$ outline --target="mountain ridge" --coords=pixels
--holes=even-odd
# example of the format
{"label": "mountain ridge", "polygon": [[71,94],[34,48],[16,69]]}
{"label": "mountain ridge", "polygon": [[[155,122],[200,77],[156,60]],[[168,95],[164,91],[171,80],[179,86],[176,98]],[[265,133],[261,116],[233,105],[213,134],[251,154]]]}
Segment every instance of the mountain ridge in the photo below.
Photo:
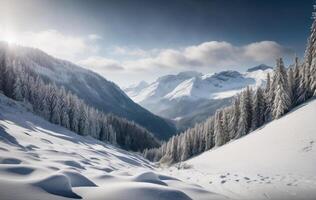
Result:
{"label": "mountain ridge", "polygon": [[41,77],[46,82],[52,82],[59,86],[61,86],[75,94],[89,105],[108,113],[112,113],[119,116],[135,122],[139,124],[155,134],[155,136],[160,139],[167,139],[176,132],[174,125],[169,121],[151,113],[134,102],[114,83],[89,70],[76,65],[68,61],[55,58],[38,49],[19,46],[8,45],[7,43],[0,43],[0,54],[6,54],[7,62],[11,64],[14,67],[25,68],[32,73]]}
{"label": "mountain ridge", "polygon": [[238,93],[247,86],[256,87],[264,85],[267,74],[273,72],[272,67],[263,64],[250,68],[251,73],[247,71],[242,73],[234,70],[229,70],[208,74],[203,74],[199,72],[191,71],[186,71],[173,75],[168,75],[157,78],[154,82],[148,84],[148,86],[136,91],[130,87],[128,91],[125,90],[126,94],[130,96],[133,100],[154,113],[163,117],[173,119],[177,125],[178,129],[183,130],[194,125],[196,122],[200,122],[213,114],[216,109],[228,104],[233,96]]}

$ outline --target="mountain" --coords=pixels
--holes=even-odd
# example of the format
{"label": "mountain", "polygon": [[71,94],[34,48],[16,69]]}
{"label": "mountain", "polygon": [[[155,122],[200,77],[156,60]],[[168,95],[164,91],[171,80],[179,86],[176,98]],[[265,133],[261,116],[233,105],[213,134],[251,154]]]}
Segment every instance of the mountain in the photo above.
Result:
{"label": "mountain", "polygon": [[225,105],[230,102],[230,98],[247,86],[256,87],[265,84],[267,73],[272,72],[272,68],[263,64],[249,69],[244,74],[237,71],[224,71],[212,74],[204,74],[193,71],[182,72],[175,75],[169,75],[161,77],[146,86],[140,87],[129,87],[128,90],[125,89],[126,94],[136,102],[158,115],[175,120],[178,126],[178,128],[183,129],[203,120],[214,113],[216,109]]}
{"label": "mountain", "polygon": [[194,176],[193,182],[198,183],[203,187],[232,199],[303,199],[314,199],[316,195],[316,173],[315,169],[316,159],[316,127],[315,123],[316,113],[316,100],[312,100],[302,105],[278,120],[275,120],[259,129],[237,140],[230,142],[223,146],[213,149],[182,163],[183,169],[177,165],[164,171],[169,175],[177,177],[182,180],[190,180]]}
{"label": "mountain", "polygon": [[138,93],[142,90],[148,86],[148,83],[144,81],[142,81],[137,84],[135,84],[123,89],[125,92],[130,93],[131,93],[132,97],[134,92],[136,94]]}
{"label": "mountain", "polygon": [[111,145],[101,142],[90,137],[83,137],[62,127],[52,124],[28,111],[23,103],[16,102],[0,94],[0,186],[1,200],[15,200],[54,199],[58,200],[75,199],[96,200],[111,199],[120,200],[133,199],[146,200],[150,199],[155,200],[189,200],[227,199],[221,195],[205,190],[199,186],[186,183],[176,178],[164,175],[155,165],[137,154],[125,151]]}
{"label": "mountain", "polygon": [[264,64],[263,64],[256,66],[248,69],[247,72],[251,72],[260,70],[264,70],[262,71],[269,69],[273,69],[273,68]]}
{"label": "mountain", "polygon": [[127,118],[129,120],[134,121],[154,133],[155,136],[160,139],[166,139],[175,133],[175,126],[167,120],[153,114],[132,101],[116,84],[107,80],[95,73],[67,61],[57,59],[37,49],[10,45],[9,47],[6,43],[0,43],[0,54],[6,56],[8,63],[14,67],[23,67],[32,73],[40,76],[46,82],[54,82],[56,85],[61,86],[75,94],[89,105],[108,113],[112,113],[121,117]]}

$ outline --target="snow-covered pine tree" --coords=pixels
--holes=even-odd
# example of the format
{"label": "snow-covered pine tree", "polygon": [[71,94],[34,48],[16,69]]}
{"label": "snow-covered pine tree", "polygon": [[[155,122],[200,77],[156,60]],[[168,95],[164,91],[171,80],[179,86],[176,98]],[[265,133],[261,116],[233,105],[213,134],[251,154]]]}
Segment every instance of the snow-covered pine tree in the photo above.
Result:
{"label": "snow-covered pine tree", "polygon": [[299,83],[297,97],[297,104],[300,104],[304,102],[308,99],[308,90],[309,84],[307,72],[306,64],[304,64],[300,67],[299,74]]}
{"label": "snow-covered pine tree", "polygon": [[67,97],[68,105],[68,113],[69,125],[71,131],[77,132],[78,130],[78,116],[79,118],[78,109],[78,98],[70,94],[68,94],[68,99]]}
{"label": "snow-covered pine tree", "polygon": [[69,119],[67,114],[68,112],[67,95],[66,90],[62,87],[58,93],[58,109],[58,113],[60,125],[62,125],[64,127],[69,128]]}
{"label": "snow-covered pine tree", "polygon": [[298,56],[297,58],[296,56],[294,65],[293,70],[293,81],[291,90],[292,96],[292,101],[293,101],[292,105],[295,106],[298,104],[298,98],[300,82],[300,74],[299,70],[300,66]]}
{"label": "snow-covered pine tree", "polygon": [[215,145],[217,146],[221,146],[227,142],[227,133],[225,133],[223,125],[223,111],[221,110],[217,111],[216,110],[215,116],[214,129],[215,141]]}
{"label": "snow-covered pine tree", "polygon": [[54,123],[58,123],[57,112],[58,114],[58,104],[59,104],[57,96],[57,89],[55,85],[53,85],[49,84],[46,89],[45,96],[45,114],[47,114],[47,117],[49,121]]}
{"label": "snow-covered pine tree", "polygon": [[252,102],[253,102],[252,121],[252,130],[254,130],[259,127],[263,125],[265,121],[265,109],[266,111],[265,99],[263,90],[259,87],[254,94]]}
{"label": "snow-covered pine tree", "polygon": [[23,100],[22,89],[22,82],[20,74],[17,74],[15,82],[13,88],[13,98],[18,101],[22,101]]}
{"label": "snow-covered pine tree", "polygon": [[214,119],[215,118],[211,117],[209,119],[208,118],[204,124],[205,128],[204,127],[205,132],[204,135],[206,143],[205,146],[205,150],[208,150],[214,146],[213,135],[214,137]]}
{"label": "snow-covered pine tree", "polygon": [[174,136],[172,140],[172,156],[171,156],[174,162],[175,160],[176,162],[180,160],[180,159],[178,155],[178,136]]}
{"label": "snow-covered pine tree", "polygon": [[[307,47],[305,53],[305,58],[304,56],[305,62],[305,67],[306,67],[305,71],[306,71],[305,75],[305,79],[309,78],[307,79],[309,80],[305,80],[305,84],[308,84],[308,89],[307,87],[306,92],[307,98],[315,94],[316,88],[316,51],[316,14],[314,10],[313,15],[313,23],[311,27],[311,34],[309,38],[307,43]],[[303,98],[301,95],[301,99]],[[315,10],[315,5],[314,8]]]}
{"label": "snow-covered pine tree", "polygon": [[267,122],[271,120],[272,118],[272,107],[273,103],[272,99],[274,99],[274,95],[272,90],[271,89],[272,85],[270,73],[267,74],[267,78],[266,85],[264,91],[264,96],[266,108],[264,113],[265,117],[265,122]]}
{"label": "snow-covered pine tree", "polygon": [[277,119],[279,118],[287,112],[288,112],[291,107],[291,101],[289,93],[289,89],[288,85],[287,74],[283,61],[280,57],[277,61],[277,66],[275,70],[274,77],[274,82],[275,84],[273,85],[274,89],[275,97],[273,103],[272,111],[273,119]]}
{"label": "snow-covered pine tree", "polygon": [[245,135],[250,131],[252,124],[252,91],[249,86],[248,88],[247,86],[246,90],[243,91],[241,95],[240,102],[240,116],[238,124],[238,131],[235,138],[239,138]]}
{"label": "snow-covered pine tree", "polygon": [[310,85],[311,95],[316,96],[316,59],[313,59],[313,60],[310,67]]}
{"label": "snow-covered pine tree", "polygon": [[182,145],[181,160],[182,161],[183,161],[187,159],[188,157],[189,159],[190,153],[189,155],[188,138],[188,134],[182,134],[181,147]]}
{"label": "snow-covered pine tree", "polygon": [[294,97],[294,93],[293,93],[295,81],[294,80],[294,72],[292,67],[288,69],[287,72],[288,88],[288,95],[289,93],[291,107],[293,107],[295,103],[293,102],[295,102]]}
{"label": "snow-covered pine tree", "polygon": [[229,124],[229,137],[230,139],[234,139],[236,137],[238,130],[238,126],[240,114],[240,95],[238,95],[234,98],[232,108],[232,113]]}

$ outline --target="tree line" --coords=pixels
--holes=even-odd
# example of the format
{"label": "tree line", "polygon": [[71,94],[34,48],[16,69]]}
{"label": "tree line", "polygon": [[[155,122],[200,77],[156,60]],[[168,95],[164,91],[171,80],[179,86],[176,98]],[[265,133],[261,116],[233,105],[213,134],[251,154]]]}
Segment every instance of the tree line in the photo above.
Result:
{"label": "tree line", "polygon": [[10,59],[6,54],[5,47],[0,53],[0,91],[8,97],[18,101],[23,101],[32,107],[33,112],[52,123],[62,126],[82,136],[91,136],[101,141],[105,141],[114,145],[118,145],[126,150],[141,151],[147,148],[151,148],[159,146],[160,142],[148,131],[144,128],[135,123],[111,114],[106,114],[88,105],[82,100],[63,87],[59,87],[54,83],[46,82],[33,72],[26,67],[23,63],[18,60]]}
{"label": "tree line", "polygon": [[282,58],[278,58],[273,73],[267,75],[266,86],[255,89],[248,87],[235,97],[230,105],[216,111],[215,115],[209,118],[204,122],[196,124],[193,128],[190,128],[180,134],[174,136],[164,143],[158,148],[145,149],[143,153],[146,158],[152,161],[158,161],[168,163],[180,162],[210,149],[221,146],[232,140],[242,137],[252,131],[271,121],[281,117],[297,106],[316,95],[316,29],[315,31],[316,23],[314,18],[310,37],[308,41],[303,63],[300,63],[297,57],[293,64],[285,68]]}

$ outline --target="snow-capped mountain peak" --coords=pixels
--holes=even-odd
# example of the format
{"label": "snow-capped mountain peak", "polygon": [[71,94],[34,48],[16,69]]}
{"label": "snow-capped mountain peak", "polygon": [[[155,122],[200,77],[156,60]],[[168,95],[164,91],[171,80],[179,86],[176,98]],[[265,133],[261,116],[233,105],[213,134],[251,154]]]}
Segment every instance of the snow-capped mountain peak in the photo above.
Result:
{"label": "snow-capped mountain peak", "polygon": [[261,70],[263,71],[268,69],[272,69],[273,68],[264,64],[261,64],[259,65],[248,69],[247,72],[251,72]]}
{"label": "snow-capped mountain peak", "polygon": [[[272,68],[266,65],[263,64],[249,69],[244,74],[237,71],[228,70],[212,74],[204,74],[194,71],[187,71],[174,75],[167,75],[159,78],[152,83],[144,87],[144,84],[139,84],[143,87],[130,87],[124,91],[135,101],[141,104],[145,104],[150,101],[150,102],[164,100],[172,101],[173,100],[177,100],[185,98],[188,100],[211,99],[225,98],[233,95],[248,85],[259,86],[263,84],[267,73],[271,72]],[[222,91],[226,95],[221,96]]]}
{"label": "snow-capped mountain peak", "polygon": [[[182,72],[178,74],[162,76],[155,81],[140,89],[140,87],[130,87],[124,90],[131,99],[153,112],[164,117],[174,119],[181,119],[181,121],[189,120],[184,123],[192,122],[194,118],[200,121],[211,115],[218,108],[230,102],[229,98],[233,96],[248,86],[257,87],[265,84],[267,73],[272,73],[272,68],[264,64],[251,68],[245,72],[241,72],[229,70],[215,73],[203,74],[199,72],[191,71]],[[177,121],[178,125],[181,122]],[[207,109],[209,111],[205,113]]]}

